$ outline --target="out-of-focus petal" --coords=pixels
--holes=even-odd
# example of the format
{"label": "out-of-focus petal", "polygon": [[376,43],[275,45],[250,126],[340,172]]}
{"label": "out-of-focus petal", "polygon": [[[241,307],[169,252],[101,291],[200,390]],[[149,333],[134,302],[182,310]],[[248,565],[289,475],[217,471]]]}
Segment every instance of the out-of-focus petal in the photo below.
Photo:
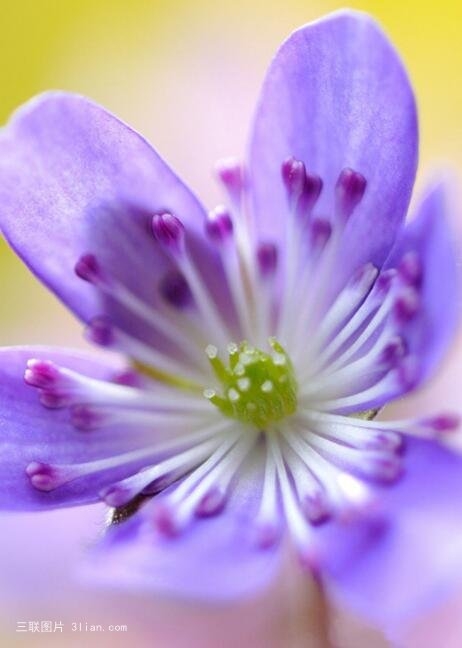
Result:
{"label": "out-of-focus petal", "polygon": [[213,517],[196,519],[176,537],[166,538],[159,536],[153,524],[153,511],[165,495],[158,496],[127,521],[108,529],[104,538],[95,549],[84,569],[85,577],[92,581],[142,591],[149,591],[179,597],[219,602],[250,596],[267,586],[274,579],[281,564],[281,545],[263,549],[256,546],[254,520],[261,495],[261,478],[253,468],[240,477],[234,493],[223,512]]}
{"label": "out-of-focus petal", "polygon": [[433,442],[412,440],[408,444],[406,455],[406,473],[397,485],[381,490],[377,498],[377,509],[362,519],[342,525],[338,523],[324,531],[323,550],[327,569],[326,577],[332,593],[344,604],[392,633],[403,623],[436,602],[459,584],[462,567],[462,517],[459,504],[462,485],[462,457]]}
{"label": "out-of-focus petal", "polygon": [[375,22],[367,15],[352,11],[341,11],[297,30],[280,48],[269,69],[258,106],[250,146],[250,175],[258,237],[264,240],[283,241],[287,203],[281,176],[281,163],[290,156],[302,160],[310,172],[318,174],[325,184],[315,210],[324,217],[333,215],[335,208],[334,188],[340,172],[348,166],[366,177],[367,183],[365,195],[351,217],[345,235],[342,257],[338,269],[342,277],[349,277],[353,266],[357,267],[367,261],[380,265],[386,258],[407,209],[414,180],[417,160],[418,136],[414,97],[406,73],[396,52]]}
{"label": "out-of-focus petal", "polygon": [[402,264],[409,264],[409,273],[416,272],[414,280],[419,294],[420,306],[416,314],[403,330],[409,350],[415,357],[419,365],[419,380],[425,379],[439,363],[455,333],[461,310],[461,292],[460,271],[457,266],[454,241],[448,222],[448,213],[452,203],[448,186],[443,182],[439,182],[430,188],[417,210],[415,217],[403,229],[402,233],[390,255],[387,265],[396,267]]}
{"label": "out-of-focus petal", "polygon": [[77,276],[74,267],[82,255],[93,254],[106,277],[117,281],[152,308],[159,301],[162,283],[172,270],[172,263],[152,235],[151,220],[155,213],[170,211],[185,223],[188,243],[203,275],[220,305],[226,304],[226,293],[219,289],[223,274],[215,252],[203,240],[204,211],[196,198],[143,138],[104,109],[80,96],[54,91],[35,98],[20,109],[0,135],[0,227],[10,243],[34,273],[75,312],[86,321],[105,313],[122,329],[156,346],[166,347],[173,354],[176,346],[158,331],[120,304]]}

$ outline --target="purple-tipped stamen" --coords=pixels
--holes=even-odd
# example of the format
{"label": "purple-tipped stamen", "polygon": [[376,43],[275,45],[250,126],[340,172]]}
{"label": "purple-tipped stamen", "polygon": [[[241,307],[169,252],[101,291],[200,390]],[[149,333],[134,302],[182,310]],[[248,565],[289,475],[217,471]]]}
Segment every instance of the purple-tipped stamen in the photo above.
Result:
{"label": "purple-tipped stamen", "polygon": [[42,389],[47,389],[54,388],[59,382],[61,377],[61,373],[58,367],[51,361],[34,359],[27,360],[26,370],[24,376],[24,380],[28,385]]}
{"label": "purple-tipped stamen", "polygon": [[244,171],[241,164],[237,158],[227,158],[219,161],[215,164],[215,169],[217,176],[225,188],[233,203],[237,206],[240,202],[245,185]]}
{"label": "purple-tipped stamen", "polygon": [[28,464],[25,471],[33,487],[40,491],[49,492],[66,483],[72,476],[72,470],[61,469],[46,463],[34,461]]}
{"label": "purple-tipped stamen", "polygon": [[418,293],[414,288],[408,287],[396,297],[393,307],[393,314],[399,325],[404,325],[414,318],[420,307],[421,301]]}
{"label": "purple-tipped stamen", "polygon": [[196,507],[195,512],[198,517],[208,517],[216,515],[222,512],[225,506],[227,498],[226,496],[226,492],[217,487],[212,487],[209,492],[206,493]]}
{"label": "purple-tipped stamen", "polygon": [[367,182],[363,175],[349,168],[345,168],[341,172],[338,178],[335,190],[336,198],[337,213],[345,220],[349,218],[362,199],[366,190]]}
{"label": "purple-tipped stamen", "polygon": [[313,250],[320,252],[324,249],[332,234],[332,226],[326,219],[320,218],[314,218],[310,221],[309,228],[309,234],[310,244]]}
{"label": "purple-tipped stamen", "polygon": [[104,316],[99,316],[94,318],[89,322],[85,331],[85,336],[88,341],[103,347],[111,347],[114,343],[114,331],[110,320]]}
{"label": "purple-tipped stamen", "polygon": [[267,277],[273,275],[276,269],[278,260],[278,250],[275,244],[269,243],[261,243],[257,249],[257,262],[261,277]]}
{"label": "purple-tipped stamen", "polygon": [[317,201],[321,193],[323,186],[323,182],[321,178],[314,174],[306,173],[304,185],[301,193],[298,199],[296,211],[299,216],[308,216],[311,212]]}
{"label": "purple-tipped stamen", "polygon": [[80,431],[91,431],[97,429],[103,425],[107,418],[101,410],[98,410],[89,405],[83,404],[72,405],[70,409],[70,420],[72,425]]}
{"label": "purple-tipped stamen", "polygon": [[281,173],[290,205],[295,206],[305,187],[306,171],[305,166],[303,162],[292,157],[290,157],[281,165]]}
{"label": "purple-tipped stamen", "polygon": [[408,284],[418,289],[420,288],[423,277],[423,273],[422,264],[416,252],[410,251],[403,256],[398,266],[398,271],[403,281]]}
{"label": "purple-tipped stamen", "polygon": [[193,303],[193,297],[188,283],[184,277],[180,272],[172,270],[165,275],[161,281],[159,287],[160,294],[167,303],[177,309],[185,309]]}
{"label": "purple-tipped stamen", "polygon": [[98,285],[103,283],[107,283],[107,279],[104,274],[101,268],[97,258],[94,254],[88,253],[81,256],[74,267],[75,272],[78,277],[90,283]]}
{"label": "purple-tipped stamen", "polygon": [[177,255],[183,253],[184,249],[185,228],[181,221],[175,216],[167,211],[161,214],[155,214],[152,218],[152,231],[157,241],[167,250],[172,254]]}
{"label": "purple-tipped stamen", "polygon": [[222,243],[228,240],[231,236],[233,232],[233,225],[230,213],[224,206],[218,206],[209,213],[209,217],[206,223],[206,230],[207,234],[211,240],[217,243]]}
{"label": "purple-tipped stamen", "polygon": [[436,416],[427,418],[420,421],[421,424],[433,430],[437,433],[453,432],[457,430],[460,426],[461,420],[459,415],[452,413],[445,414],[440,414]]}

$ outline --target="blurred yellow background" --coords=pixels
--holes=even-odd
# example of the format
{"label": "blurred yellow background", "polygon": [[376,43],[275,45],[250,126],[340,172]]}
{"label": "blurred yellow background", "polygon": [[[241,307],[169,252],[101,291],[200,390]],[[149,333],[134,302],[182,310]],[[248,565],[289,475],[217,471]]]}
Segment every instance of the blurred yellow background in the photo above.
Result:
{"label": "blurred yellow background", "polygon": [[[278,45],[293,29],[328,12],[343,7],[342,3],[324,0],[265,0],[255,1],[178,0],[174,2],[146,0],[1,0],[0,77],[0,120],[3,124],[18,105],[40,91],[55,87],[83,93],[98,101],[143,133],[211,208],[217,197],[210,170],[216,157],[243,153],[253,107],[266,66]],[[461,42],[462,2],[439,2],[370,0],[349,5],[370,12],[380,21],[399,50],[412,77],[420,110],[421,138],[421,179],[433,159],[461,167],[462,161],[462,49]],[[0,345],[28,343],[80,344],[80,326],[30,274],[4,243],[0,241]],[[457,372],[455,363],[433,390],[433,405],[448,392],[448,383],[454,383]],[[427,629],[420,631],[421,645],[430,646]],[[25,544],[24,570],[28,568],[27,549]],[[416,396],[413,403],[422,403],[425,396]],[[460,395],[453,393],[454,405],[460,401]],[[438,624],[446,623],[440,614]]]}
{"label": "blurred yellow background", "polygon": [[[60,88],[81,92],[96,99],[145,134],[173,166],[195,188],[210,206],[216,195],[209,171],[218,156],[242,153],[255,99],[268,61],[281,40],[295,27],[344,5],[334,1],[267,0],[258,2],[205,0],[166,2],[147,0],[2,0],[2,37],[0,41],[0,119],[3,123],[14,108],[37,92],[50,88]],[[422,143],[421,149],[422,169],[433,158],[462,163],[462,86],[459,81],[462,59],[460,40],[461,2],[426,3],[416,0],[404,2],[372,1],[350,3],[354,7],[375,14],[399,49],[413,78],[420,108]],[[0,344],[39,342],[73,343],[80,338],[78,327],[32,278],[2,242],[0,246],[0,286],[2,305]]]}

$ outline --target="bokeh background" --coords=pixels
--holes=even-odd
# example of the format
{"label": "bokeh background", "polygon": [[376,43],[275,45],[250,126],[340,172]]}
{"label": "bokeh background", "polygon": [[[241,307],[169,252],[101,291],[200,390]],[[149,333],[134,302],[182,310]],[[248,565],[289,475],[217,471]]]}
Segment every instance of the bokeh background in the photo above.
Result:
{"label": "bokeh background", "polygon": [[[3,124],[12,110],[35,93],[54,87],[80,92],[94,98],[142,132],[211,207],[218,198],[211,171],[216,158],[244,152],[248,124],[267,63],[280,42],[293,28],[344,5],[326,0],[195,1],[118,0],[1,0],[0,77],[0,120]],[[308,645],[306,627],[318,612],[308,586],[289,574],[258,600],[228,609],[205,609],[195,605],[134,597],[127,594],[92,590],[76,583],[73,577],[77,557],[97,533],[101,518],[99,506],[44,515],[0,515],[0,646],[152,646],[156,648],[224,647],[237,645],[273,648]],[[381,22],[401,52],[412,77],[419,103],[422,141],[419,184],[438,162],[460,169],[462,162],[462,47],[460,37],[462,5],[459,1],[430,3],[414,0],[399,2],[372,0],[349,5],[372,13]],[[0,344],[43,343],[81,346],[80,327],[32,277],[4,244],[0,241]],[[420,619],[406,632],[405,647],[457,648],[462,642],[462,574],[460,592],[438,609]],[[419,394],[396,407],[402,412],[428,411],[441,405],[459,407],[462,372],[462,348],[458,343],[438,378]],[[388,645],[378,632],[338,611],[329,612],[341,648],[378,647]],[[73,622],[129,624],[126,635],[70,634],[69,623]],[[63,634],[32,635],[15,633],[17,621],[58,620],[67,625]]]}

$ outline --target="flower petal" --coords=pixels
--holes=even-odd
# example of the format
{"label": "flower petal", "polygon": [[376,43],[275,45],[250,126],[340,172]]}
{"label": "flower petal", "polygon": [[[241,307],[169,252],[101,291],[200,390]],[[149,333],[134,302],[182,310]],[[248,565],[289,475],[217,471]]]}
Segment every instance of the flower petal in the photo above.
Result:
{"label": "flower petal", "polygon": [[[77,351],[51,349],[44,347],[19,347],[0,349],[0,508],[8,510],[31,510],[74,505],[97,501],[99,490],[117,480],[127,476],[127,467],[121,466],[85,475],[47,492],[37,491],[26,474],[26,467],[32,462],[56,465],[72,465],[106,458],[133,448],[133,441],[128,433],[122,434],[108,427],[100,430],[79,431],[71,424],[69,409],[48,409],[41,404],[37,390],[25,384],[23,377],[27,361],[33,358],[48,360],[100,380],[113,378],[121,368],[114,362],[102,361],[93,355]],[[132,462],[128,474],[137,468]]]}
{"label": "flower petal", "polygon": [[449,589],[458,585],[462,568],[462,517],[459,512],[462,483],[462,457],[433,442],[409,440],[406,456],[406,474],[398,485],[381,490],[377,495],[377,511],[370,517],[351,524],[333,526],[324,539],[324,549],[327,565],[327,577],[331,590],[343,603],[393,633],[414,615],[418,614],[447,594]]}
{"label": "flower petal", "polygon": [[176,537],[167,538],[159,537],[150,518],[150,513],[162,496],[154,499],[127,521],[108,529],[106,535],[91,555],[84,569],[85,577],[94,582],[175,596],[221,602],[252,595],[269,584],[281,566],[282,551],[280,546],[262,549],[257,547],[252,536],[254,514],[257,510],[261,493],[261,477],[252,472],[239,479],[239,483],[224,512],[212,517],[196,519]]}
{"label": "flower petal", "polygon": [[417,278],[421,303],[420,308],[403,331],[410,352],[419,361],[419,379],[423,380],[430,374],[440,361],[454,335],[460,316],[460,291],[461,287],[460,272],[457,266],[453,237],[449,227],[448,218],[451,205],[449,187],[442,181],[431,186],[416,212],[415,217],[403,229],[386,265],[397,267],[406,257],[412,264],[412,256],[415,252],[422,267],[416,270],[423,276]]}
{"label": "flower petal", "polygon": [[199,262],[200,270],[220,304],[225,304],[227,295],[220,291],[221,269],[216,253],[201,238],[205,215],[200,203],[143,138],[101,107],[80,96],[58,92],[40,95],[20,109],[0,135],[0,225],[4,235],[34,273],[74,311],[84,320],[105,314],[125,332],[175,353],[176,347],[133,312],[76,275],[74,269],[82,255],[94,255],[105,276],[122,284],[126,289],[151,307],[160,300],[160,285],[171,274],[172,263],[152,234],[151,219],[155,213],[171,211],[185,224],[188,243]]}
{"label": "flower petal", "polygon": [[287,203],[280,170],[283,161],[291,155],[305,162],[308,170],[319,175],[325,183],[316,209],[322,217],[334,215],[334,186],[342,169],[349,167],[365,176],[367,183],[366,193],[351,217],[347,228],[339,270],[343,278],[349,277],[353,266],[358,267],[368,261],[380,265],[387,256],[407,209],[414,180],[417,157],[417,125],[414,98],[406,73],[397,54],[377,24],[364,14],[352,11],[341,11],[297,30],[280,48],[267,73],[256,115],[250,148],[250,179],[254,194],[258,238],[277,242],[283,240]]}

